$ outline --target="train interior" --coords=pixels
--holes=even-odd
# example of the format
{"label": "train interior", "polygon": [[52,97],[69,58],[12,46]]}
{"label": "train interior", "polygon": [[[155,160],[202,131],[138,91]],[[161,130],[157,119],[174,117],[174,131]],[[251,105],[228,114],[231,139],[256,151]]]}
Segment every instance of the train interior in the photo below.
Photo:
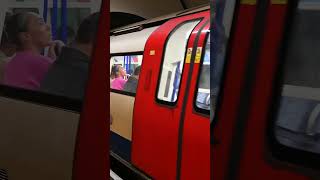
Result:
{"label": "train interior", "polygon": [[276,136],[281,143],[288,146],[315,153],[320,153],[318,137],[319,133],[319,78],[319,72],[316,67],[319,67],[319,63],[318,59],[320,54],[317,48],[320,42],[318,33],[320,29],[320,27],[317,22],[319,17],[319,4],[314,2],[306,1],[300,1],[294,17],[292,28],[294,29],[291,35],[292,38],[290,39],[287,53],[285,55],[286,60],[283,78],[282,96],[279,110],[277,123]]}
{"label": "train interior", "polygon": [[[0,123],[1,134],[0,153],[0,168],[5,176],[11,179],[71,179],[73,166],[75,144],[79,121],[79,115],[78,111],[65,109],[63,106],[59,108],[47,104],[50,98],[31,92],[25,92],[21,89],[9,88],[5,94],[7,87],[1,87],[0,104],[2,117]],[[68,2],[67,10],[68,12],[68,17],[62,17],[62,8],[60,4],[54,4],[59,1],[47,1],[47,7],[44,6],[44,1],[40,0],[33,1],[29,0],[24,1],[12,0],[4,1],[0,2],[0,16],[1,22],[0,34],[5,34],[4,30],[4,20],[8,13],[29,12],[33,12],[41,15],[45,14],[47,23],[51,24],[51,21],[57,21],[57,27],[54,27],[55,30],[52,35],[61,40],[61,21],[66,21],[66,31],[65,43],[67,44],[71,42],[82,19],[92,13],[99,11],[101,2],[100,0],[95,0],[83,2],[77,1]]]}

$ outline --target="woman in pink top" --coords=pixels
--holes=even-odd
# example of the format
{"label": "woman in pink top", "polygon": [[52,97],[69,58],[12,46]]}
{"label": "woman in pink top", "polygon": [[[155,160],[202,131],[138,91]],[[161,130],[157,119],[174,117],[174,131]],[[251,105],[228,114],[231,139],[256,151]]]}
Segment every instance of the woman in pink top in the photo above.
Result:
{"label": "woman in pink top", "polygon": [[116,65],[112,68],[114,72],[113,73],[115,77],[114,78],[111,83],[111,88],[114,89],[119,90],[123,90],[124,86],[127,81],[124,79],[126,75],[126,72],[124,68],[120,65]]}
{"label": "woman in pink top", "polygon": [[12,58],[10,62],[6,66],[4,72],[4,84],[11,86],[18,87],[26,89],[36,90],[40,87],[40,83],[44,77],[53,61],[55,57],[53,45],[50,49],[49,52],[51,58],[40,55],[44,48],[52,45],[50,26],[47,25],[39,15],[29,12],[25,13],[19,13],[12,16],[8,23],[6,28],[9,38],[12,42],[16,44],[17,48],[16,56]]}

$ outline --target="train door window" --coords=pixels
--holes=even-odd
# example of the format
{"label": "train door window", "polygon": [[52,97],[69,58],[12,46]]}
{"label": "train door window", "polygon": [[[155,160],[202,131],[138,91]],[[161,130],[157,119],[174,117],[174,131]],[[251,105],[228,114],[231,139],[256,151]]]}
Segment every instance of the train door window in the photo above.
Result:
{"label": "train door window", "polygon": [[183,70],[187,44],[190,35],[192,31],[195,27],[201,20],[192,20],[194,21],[189,21],[182,24],[175,29],[170,35],[167,41],[164,52],[164,57],[163,59],[157,93],[157,100],[160,100],[160,102],[175,103],[177,99],[179,91],[180,85],[180,80]]}
{"label": "train door window", "polygon": [[275,126],[275,137],[279,143],[291,149],[312,153],[320,153],[320,70],[320,53],[319,49],[320,45],[320,26],[319,22],[320,16],[320,1],[300,0],[296,9],[295,8],[290,34],[287,40],[287,48],[283,57],[285,58],[284,67],[284,71],[282,75],[282,85],[280,102]]}
{"label": "train door window", "polygon": [[112,56],[110,62],[110,77],[111,89],[114,91],[127,94],[130,95],[135,95],[139,77],[139,75],[143,56],[141,55],[124,55],[122,56]]}
{"label": "train door window", "polygon": [[204,112],[204,113],[209,114],[210,108],[210,36],[208,36],[205,49],[205,52],[202,58],[202,63],[200,75],[198,82],[195,105],[197,111]]}

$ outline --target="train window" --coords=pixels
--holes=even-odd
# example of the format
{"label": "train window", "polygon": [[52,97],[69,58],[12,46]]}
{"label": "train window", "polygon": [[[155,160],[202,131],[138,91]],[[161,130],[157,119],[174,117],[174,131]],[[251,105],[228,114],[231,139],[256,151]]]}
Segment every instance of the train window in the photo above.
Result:
{"label": "train window", "polygon": [[180,85],[180,79],[183,71],[185,55],[186,53],[186,48],[189,37],[192,31],[195,27],[201,20],[192,20],[194,21],[189,21],[182,24],[175,29],[170,35],[167,40],[167,41],[164,53],[164,57],[161,69],[159,84],[158,83],[157,99],[165,102],[174,103],[176,102],[178,96]]}
{"label": "train window", "polygon": [[210,107],[210,37],[209,35],[206,44],[205,52],[203,57],[200,75],[198,82],[198,86],[196,98],[196,109],[201,110],[199,111],[204,111],[209,113]]}
{"label": "train window", "polygon": [[[4,5],[7,13],[0,13],[2,20],[0,24],[1,28],[0,61],[0,83],[1,87],[9,90],[3,93],[10,97],[14,97],[20,99],[25,99],[28,97],[22,94],[27,93],[42,95],[44,100],[40,102],[46,104],[55,105],[65,107],[65,103],[61,104],[48,100],[49,97],[61,97],[61,101],[77,102],[77,107],[81,106],[81,101],[84,95],[88,77],[92,47],[95,40],[94,31],[97,30],[99,14],[93,11],[98,6],[96,2],[89,1],[85,4],[76,2],[67,5],[66,9],[69,13],[59,13],[60,6],[55,9],[59,12],[54,14],[57,18],[51,18],[53,9],[51,3],[46,4],[49,5],[44,8],[42,4],[32,3],[29,1],[13,2]],[[20,92],[22,97],[13,92]],[[56,20],[55,24],[50,21]],[[54,31],[57,33],[55,37]],[[58,35],[63,34],[63,37]]]}
{"label": "train window", "polygon": [[[210,100],[210,121],[213,122],[217,120],[216,113],[216,109],[218,105],[218,101],[220,93],[220,89],[224,86],[222,84],[223,72],[225,65],[227,62],[226,56],[228,51],[227,46],[228,48],[228,42],[231,35],[231,32],[236,4],[236,0],[228,0],[226,1],[213,1],[211,6],[213,6],[211,14],[211,22],[212,24],[210,32],[210,59],[211,57],[210,64]],[[215,123],[212,123],[212,128]]]}
{"label": "train window", "polygon": [[111,89],[114,90],[119,90],[116,92],[121,92],[126,93],[135,94],[138,82],[139,75],[143,56],[141,55],[125,55],[121,56],[115,56],[111,57],[110,64],[110,77]]}
{"label": "train window", "polygon": [[[76,34],[76,32],[81,22],[81,20],[88,16],[90,13],[90,8],[68,8],[67,11],[68,11],[67,22],[67,28],[66,26],[67,34],[67,39],[66,43],[68,44],[72,43],[73,40]],[[58,26],[54,35],[56,39],[63,39],[62,26]],[[60,23],[62,13],[61,8],[58,9],[57,18],[57,24],[61,24],[61,21]],[[51,19],[51,16],[53,16],[53,8],[50,8],[50,13],[48,19]]]}
{"label": "train window", "polygon": [[278,110],[277,119],[275,126],[275,136],[279,143],[283,145],[300,151],[316,153],[320,153],[320,70],[320,53],[319,49],[320,43],[320,26],[319,22],[320,16],[320,4],[318,1],[300,0],[297,8],[294,13],[293,22],[291,29],[291,33],[287,41],[288,44],[286,54],[284,55],[285,59],[284,70],[282,77],[283,81],[281,93],[280,105]]}

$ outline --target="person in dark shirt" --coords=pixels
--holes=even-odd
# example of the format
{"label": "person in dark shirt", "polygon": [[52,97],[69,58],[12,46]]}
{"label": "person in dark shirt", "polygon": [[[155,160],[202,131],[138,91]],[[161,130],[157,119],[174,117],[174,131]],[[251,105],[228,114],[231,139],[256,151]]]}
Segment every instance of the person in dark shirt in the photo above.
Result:
{"label": "person in dark shirt", "polygon": [[97,31],[98,25],[99,13],[94,13],[88,17],[83,20],[79,27],[75,40],[70,47],[64,47],[61,52],[58,58],[49,70],[47,74],[41,84],[41,90],[49,93],[69,97],[69,98],[82,100],[84,96],[86,86],[89,72],[89,67],[90,59],[95,39],[95,35]]}
{"label": "person in dark shirt", "polygon": [[137,66],[139,67],[136,67],[134,72],[133,75],[131,75],[124,86],[124,89],[123,90],[127,92],[136,93],[136,90],[138,82],[139,74],[140,74],[140,70],[141,66]]}

